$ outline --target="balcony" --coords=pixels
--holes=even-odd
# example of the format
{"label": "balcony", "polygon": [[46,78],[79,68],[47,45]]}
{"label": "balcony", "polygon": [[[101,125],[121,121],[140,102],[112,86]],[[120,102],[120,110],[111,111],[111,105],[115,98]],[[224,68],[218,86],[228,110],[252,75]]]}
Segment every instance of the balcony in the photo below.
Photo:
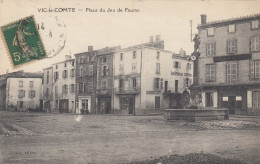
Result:
{"label": "balcony", "polygon": [[115,88],[114,90],[116,95],[117,94],[139,94],[140,92],[140,87],[137,87],[133,88]]}
{"label": "balcony", "polygon": [[111,95],[111,90],[109,89],[98,89],[100,90],[96,90],[96,94],[99,95]]}

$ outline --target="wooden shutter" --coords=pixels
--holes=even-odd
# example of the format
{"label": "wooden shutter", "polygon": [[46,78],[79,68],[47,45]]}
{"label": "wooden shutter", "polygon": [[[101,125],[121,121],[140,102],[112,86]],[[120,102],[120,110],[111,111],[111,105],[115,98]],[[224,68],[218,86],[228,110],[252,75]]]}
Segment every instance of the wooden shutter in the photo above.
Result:
{"label": "wooden shutter", "polygon": [[153,82],[154,90],[158,89],[157,88],[156,85],[157,87],[157,79],[155,77]]}
{"label": "wooden shutter", "polygon": [[213,45],[213,54],[211,55],[216,55],[216,42],[214,42]]}
{"label": "wooden shutter", "polygon": [[210,81],[210,65],[206,65],[206,81]]}
{"label": "wooden shutter", "polygon": [[161,78],[161,89],[163,89],[163,78]]}
{"label": "wooden shutter", "polygon": [[227,82],[230,83],[231,81],[231,63],[228,63],[227,66]]}
{"label": "wooden shutter", "polygon": [[181,69],[182,65],[181,66],[181,62],[179,62],[179,69]]}
{"label": "wooden shutter", "polygon": [[253,78],[251,79],[255,78],[254,75],[255,74],[254,61],[250,61],[250,78]]}
{"label": "wooden shutter", "polygon": [[234,43],[234,53],[237,53],[237,40],[235,38]]}
{"label": "wooden shutter", "polygon": [[255,78],[260,78],[260,61],[255,61],[255,70],[254,68],[255,72]]}

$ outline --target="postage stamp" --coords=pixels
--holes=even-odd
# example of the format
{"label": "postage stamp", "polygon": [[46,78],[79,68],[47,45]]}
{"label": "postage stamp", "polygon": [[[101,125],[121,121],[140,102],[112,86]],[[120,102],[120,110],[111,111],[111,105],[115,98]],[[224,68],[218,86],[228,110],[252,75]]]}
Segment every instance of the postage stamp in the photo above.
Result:
{"label": "postage stamp", "polygon": [[24,18],[1,27],[4,42],[10,56],[10,59],[12,62],[13,67],[17,67],[22,65],[26,63],[32,62],[47,57],[46,52],[35,22],[34,16],[31,16]]}

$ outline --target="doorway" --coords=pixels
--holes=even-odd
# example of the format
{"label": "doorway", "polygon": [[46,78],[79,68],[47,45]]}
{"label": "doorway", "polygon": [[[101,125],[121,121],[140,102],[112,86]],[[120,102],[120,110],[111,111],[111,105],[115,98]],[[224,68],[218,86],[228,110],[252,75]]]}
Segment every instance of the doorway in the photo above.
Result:
{"label": "doorway", "polygon": [[160,96],[155,96],[155,108],[158,108],[156,109],[160,108]]}

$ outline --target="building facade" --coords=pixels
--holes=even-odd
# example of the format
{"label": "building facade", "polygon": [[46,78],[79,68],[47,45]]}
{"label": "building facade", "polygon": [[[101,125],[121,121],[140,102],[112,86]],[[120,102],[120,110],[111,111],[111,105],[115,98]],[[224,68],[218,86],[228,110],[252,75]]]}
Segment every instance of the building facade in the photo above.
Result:
{"label": "building facade", "polygon": [[139,114],[150,113],[155,110],[170,108],[178,108],[182,105],[179,104],[182,93],[187,90],[192,81],[192,62],[189,62],[184,54],[174,54],[171,52],[158,48],[146,46],[138,46],[134,47],[131,47],[117,51],[114,55],[114,113],[133,114]]}
{"label": "building facade", "polygon": [[46,112],[51,112],[51,111],[53,107],[53,69],[52,67],[48,67],[48,68],[43,69],[42,92],[43,110]]}
{"label": "building facade", "polygon": [[53,112],[57,111],[62,112],[76,113],[75,106],[75,88],[76,90],[75,81],[75,63],[74,59],[71,59],[71,57],[67,55],[64,59],[66,60],[52,65],[53,76],[52,74],[53,82],[52,86],[53,100],[53,106],[52,110]]}
{"label": "building facade", "polygon": [[113,62],[113,58],[114,52],[120,49],[120,46],[116,47],[109,47],[98,50],[97,57],[97,84],[96,88],[97,104],[97,113],[102,114],[109,114],[114,113],[113,109],[113,99],[114,93],[113,95],[114,89],[114,81]]}
{"label": "building facade", "polygon": [[260,37],[260,27],[259,23],[260,19],[260,15],[256,15],[214,22],[206,22],[206,15],[201,15],[201,23],[198,27],[200,42],[198,51],[200,55],[197,59],[198,66],[197,64],[198,73],[196,83],[200,87],[202,102],[206,107],[216,107],[223,108],[221,107],[229,108],[229,114],[260,114]]}
{"label": "building facade", "polygon": [[89,46],[88,48],[88,52],[81,53],[77,54],[75,54],[76,68],[76,93],[75,97],[76,101],[76,109],[77,113],[84,113],[82,112],[95,114],[97,113],[96,104],[96,93],[97,73],[97,51],[93,50],[93,46]]}
{"label": "building facade", "polygon": [[5,108],[6,110],[19,111],[40,111],[41,106],[40,101],[40,100],[42,96],[42,74],[40,73],[27,73],[21,72],[21,74],[12,76],[8,76],[6,79],[5,104]]}

